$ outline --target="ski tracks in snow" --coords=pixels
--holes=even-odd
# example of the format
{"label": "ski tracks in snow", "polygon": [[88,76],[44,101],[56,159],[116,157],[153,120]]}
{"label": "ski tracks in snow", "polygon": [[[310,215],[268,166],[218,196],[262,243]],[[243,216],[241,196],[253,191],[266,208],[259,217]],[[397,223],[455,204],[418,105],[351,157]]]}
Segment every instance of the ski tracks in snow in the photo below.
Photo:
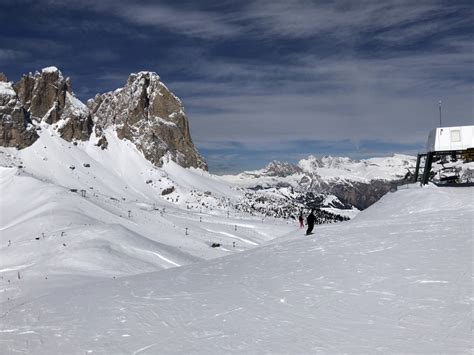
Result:
{"label": "ski tracks in snow", "polygon": [[260,245],[259,244],[255,242],[245,238],[237,236],[233,234],[226,232],[221,231],[217,231],[211,230],[206,228],[205,230],[212,233],[216,233],[224,235],[233,239],[236,239],[249,244],[256,246]]}

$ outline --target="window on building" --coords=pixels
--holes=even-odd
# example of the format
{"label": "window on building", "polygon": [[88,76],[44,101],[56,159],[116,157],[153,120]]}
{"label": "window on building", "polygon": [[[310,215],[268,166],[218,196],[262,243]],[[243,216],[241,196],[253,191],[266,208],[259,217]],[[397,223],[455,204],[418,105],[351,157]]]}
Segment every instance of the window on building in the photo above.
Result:
{"label": "window on building", "polygon": [[452,130],[450,131],[451,137],[451,142],[461,142],[461,135],[460,130]]}

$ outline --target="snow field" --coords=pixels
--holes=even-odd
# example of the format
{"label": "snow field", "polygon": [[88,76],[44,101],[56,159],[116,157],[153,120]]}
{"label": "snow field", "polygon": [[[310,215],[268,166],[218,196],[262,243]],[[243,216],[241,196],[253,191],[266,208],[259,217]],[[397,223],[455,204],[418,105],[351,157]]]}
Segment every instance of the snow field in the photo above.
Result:
{"label": "snow field", "polygon": [[145,353],[310,353],[470,353],[472,349],[471,319],[472,309],[472,238],[473,190],[458,188],[412,188],[391,193],[349,222],[317,227],[315,236],[303,238],[299,230],[266,245],[241,253],[178,268],[75,286],[66,285],[40,297],[26,296],[3,304],[4,311],[0,339],[6,353],[107,353],[122,354]]}

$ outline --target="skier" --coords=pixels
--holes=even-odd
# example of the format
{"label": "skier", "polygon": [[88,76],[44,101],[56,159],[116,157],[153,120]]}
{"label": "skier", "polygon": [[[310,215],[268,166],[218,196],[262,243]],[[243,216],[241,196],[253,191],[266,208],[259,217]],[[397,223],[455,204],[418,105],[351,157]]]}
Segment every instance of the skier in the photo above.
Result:
{"label": "skier", "polygon": [[304,222],[303,211],[301,211],[298,218],[300,224],[300,228],[304,228]]}
{"label": "skier", "polygon": [[307,218],[307,223],[308,229],[307,227],[306,235],[308,235],[313,234],[312,231],[314,227],[315,221],[316,223],[316,218],[314,214],[314,210],[313,208]]}

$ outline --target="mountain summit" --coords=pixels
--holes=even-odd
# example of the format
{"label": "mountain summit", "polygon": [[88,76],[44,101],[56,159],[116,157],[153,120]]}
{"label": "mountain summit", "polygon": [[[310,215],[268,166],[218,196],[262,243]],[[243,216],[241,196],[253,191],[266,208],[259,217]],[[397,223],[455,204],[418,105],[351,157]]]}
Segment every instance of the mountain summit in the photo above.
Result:
{"label": "mountain summit", "polygon": [[88,106],[92,114],[97,127],[101,129],[114,126],[119,138],[125,138],[133,142],[149,161],[158,166],[162,164],[161,160],[168,152],[174,161],[185,167],[198,167],[207,170],[207,166],[203,159],[198,153],[192,141],[189,131],[189,124],[181,100],[177,97],[160,81],[160,77],[155,72],[145,72],[131,73],[125,86],[112,92],[101,94],[88,101]]}
{"label": "mountain summit", "polygon": [[188,120],[182,103],[160,80],[159,76],[153,72],[131,73],[123,88],[102,94],[98,94],[85,105],[73,93],[70,79],[65,77],[57,67],[48,67],[32,74],[24,75],[17,84],[10,83],[2,74],[0,82],[0,146],[24,148],[34,143],[38,137],[36,130],[41,130],[40,123],[52,125],[64,140],[70,141],[98,139],[97,144],[106,149],[108,143],[103,132],[107,129],[113,130],[119,138],[131,141],[144,156],[155,165],[161,166],[165,155],[184,167],[195,167],[207,170],[207,164],[197,151],[191,139]]}

